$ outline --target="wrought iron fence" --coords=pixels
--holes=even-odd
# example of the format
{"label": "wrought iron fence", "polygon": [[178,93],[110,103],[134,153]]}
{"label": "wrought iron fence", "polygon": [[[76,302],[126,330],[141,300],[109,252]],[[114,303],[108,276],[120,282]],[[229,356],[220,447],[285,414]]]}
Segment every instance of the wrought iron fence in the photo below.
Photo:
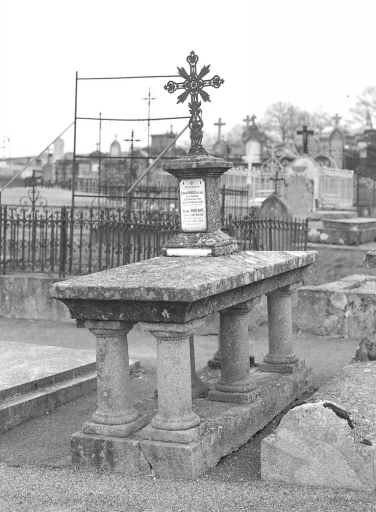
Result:
{"label": "wrought iron fence", "polygon": [[[69,207],[53,208],[49,207],[45,198],[40,196],[39,181],[34,172],[30,182],[30,188],[17,207],[4,206],[0,207],[0,272],[4,274],[18,272],[44,273],[61,276],[87,274],[140,261],[158,256],[164,243],[180,231],[180,221],[177,211],[160,211],[156,214],[150,211],[130,212],[126,208],[108,209],[89,208],[73,211]],[[252,210],[250,215],[243,217],[224,216],[222,220],[222,229],[239,242],[240,250],[305,250],[307,245],[308,221],[289,221],[274,219],[256,219]]]}
{"label": "wrought iron fence", "polygon": [[254,251],[284,251],[289,250],[302,251],[307,249],[308,231],[308,219],[302,220],[265,219],[246,216],[234,219],[231,214],[222,220],[222,230],[237,240],[241,251],[251,250]]}
{"label": "wrought iron fence", "polygon": [[[180,222],[176,215],[159,215],[133,214],[129,217],[125,210],[118,211],[89,209],[76,212],[72,217],[70,209],[62,207],[60,211],[45,210],[41,211],[19,210],[5,206],[0,209],[0,269],[3,274],[18,272],[45,273],[62,277],[69,275],[81,275],[140,261],[158,256],[165,242],[179,232]],[[233,219],[231,215],[223,220],[223,230],[238,240],[241,250],[305,250],[307,243],[308,222],[257,219],[250,217]]]}

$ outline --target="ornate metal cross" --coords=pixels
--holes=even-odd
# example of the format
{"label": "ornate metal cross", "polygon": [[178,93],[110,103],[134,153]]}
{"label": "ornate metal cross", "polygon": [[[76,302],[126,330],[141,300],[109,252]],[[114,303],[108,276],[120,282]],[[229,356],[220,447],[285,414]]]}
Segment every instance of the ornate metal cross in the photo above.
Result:
{"label": "ornate metal cross", "polygon": [[274,192],[275,195],[279,195],[279,181],[285,181],[284,177],[279,177],[279,172],[278,167],[276,170],[275,177],[270,177],[270,180],[275,182],[274,187],[275,187]]}
{"label": "ornate metal cross", "polygon": [[202,115],[200,96],[204,102],[210,101],[210,96],[203,88],[209,86],[218,88],[225,82],[216,74],[212,79],[206,80],[202,79],[210,72],[210,66],[204,66],[201,71],[197,74],[196,65],[199,57],[192,50],[186,60],[190,66],[190,74],[183,68],[178,68],[178,73],[185,81],[181,83],[177,83],[173,81],[169,81],[164,87],[170,94],[179,89],[186,89],[180,96],[179,94],[177,103],[183,103],[191,94],[191,101],[188,105],[191,116],[189,123],[191,143],[189,154],[208,154],[202,146],[203,132],[202,130],[203,126]]}
{"label": "ornate metal cross", "polygon": [[307,125],[303,125],[303,130],[296,131],[298,135],[303,135],[303,152],[304,154],[308,154],[308,135],[314,135],[314,131],[310,130],[307,129]]}
{"label": "ornate metal cross", "polygon": [[266,162],[267,164],[268,170],[269,168],[272,172],[276,172],[274,177],[270,177],[270,180],[275,182],[274,187],[274,194],[279,196],[279,182],[281,181],[285,181],[284,177],[279,177],[279,174],[282,170],[282,165],[276,156],[274,144],[273,143],[271,150],[271,155],[270,159]]}

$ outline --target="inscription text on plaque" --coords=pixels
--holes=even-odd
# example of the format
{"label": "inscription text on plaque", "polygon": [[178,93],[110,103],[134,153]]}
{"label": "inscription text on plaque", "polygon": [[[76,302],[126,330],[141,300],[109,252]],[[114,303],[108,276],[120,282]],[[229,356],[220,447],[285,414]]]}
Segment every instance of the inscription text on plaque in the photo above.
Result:
{"label": "inscription text on plaque", "polygon": [[180,180],[180,200],[181,228],[182,232],[192,232],[205,231],[207,228],[206,201],[205,181],[202,179],[193,179],[189,180]]}

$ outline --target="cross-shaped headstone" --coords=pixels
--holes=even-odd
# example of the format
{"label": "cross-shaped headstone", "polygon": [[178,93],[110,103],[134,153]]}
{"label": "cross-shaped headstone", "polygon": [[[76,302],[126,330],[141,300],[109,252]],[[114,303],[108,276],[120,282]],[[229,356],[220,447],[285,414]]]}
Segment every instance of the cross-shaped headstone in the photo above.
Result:
{"label": "cross-shaped headstone", "polygon": [[303,125],[303,129],[298,131],[297,132],[298,135],[302,135],[303,137],[303,152],[304,154],[308,154],[308,135],[314,135],[314,131],[310,130],[307,129],[307,125]]}
{"label": "cross-shaped headstone", "polygon": [[226,125],[226,123],[222,123],[221,120],[221,118],[219,118],[218,121],[218,123],[214,123],[215,126],[218,126],[218,142],[222,141],[221,140],[221,127]]}
{"label": "cross-shaped headstone", "polygon": [[197,73],[196,65],[199,58],[192,50],[187,58],[190,68],[190,74],[183,68],[178,68],[178,73],[185,81],[181,83],[177,83],[173,81],[169,81],[164,87],[170,94],[179,89],[184,89],[183,93],[179,95],[177,103],[183,103],[190,94],[192,100],[188,105],[191,116],[189,123],[191,143],[189,154],[208,154],[202,146],[203,132],[202,130],[203,126],[201,104],[199,97],[205,102],[210,101],[210,95],[202,88],[210,86],[218,88],[225,82],[217,75],[210,79],[205,80],[203,79],[210,71],[210,66],[204,66],[201,71]]}
{"label": "cross-shaped headstone", "polygon": [[134,141],[135,142],[141,141],[141,139],[135,139],[134,136],[134,130],[132,130],[131,133],[131,138],[129,139],[124,139],[124,141],[128,141],[131,142],[130,149],[133,154],[134,145]]}
{"label": "cross-shaped headstone", "polygon": [[341,116],[337,115],[339,114],[337,112],[336,115],[331,119],[333,119],[335,123],[335,127],[337,127],[339,124],[340,119],[341,121]]}

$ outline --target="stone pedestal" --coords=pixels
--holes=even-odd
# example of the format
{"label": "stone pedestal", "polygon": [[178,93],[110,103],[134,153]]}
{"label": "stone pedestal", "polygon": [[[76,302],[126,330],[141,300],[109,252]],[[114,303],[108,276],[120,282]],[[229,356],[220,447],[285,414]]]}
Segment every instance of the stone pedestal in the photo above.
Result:
{"label": "stone pedestal", "polygon": [[85,422],[83,426],[83,432],[87,434],[102,435],[113,435],[117,437],[126,437],[141,428],[147,423],[147,419],[142,417],[138,411],[132,406],[130,390],[130,375],[127,336],[134,324],[130,322],[106,321],[95,321],[91,320],[85,322],[85,326],[96,336],[97,346],[97,382],[98,410],[93,414],[91,422]]}
{"label": "stone pedestal", "polygon": [[242,403],[248,403],[252,401],[256,398],[256,385],[251,379],[249,373],[249,348],[247,315],[250,309],[254,304],[259,303],[261,299],[258,297],[254,299],[220,311],[220,340],[221,362],[221,377],[216,385],[216,389],[209,392],[209,399],[229,402]]}
{"label": "stone pedestal", "polygon": [[[238,252],[238,244],[236,240],[225,233],[221,231],[220,196],[220,176],[232,167],[232,163],[206,154],[191,154],[163,165],[163,169],[178,179],[180,217],[183,231],[165,243],[162,252],[165,256],[219,256]],[[182,183],[185,187],[187,183],[194,185],[199,182],[204,192],[202,199],[198,194],[193,208],[182,205]]]}
{"label": "stone pedestal", "polygon": [[190,439],[196,436],[196,430],[191,434],[184,431],[196,428],[200,423],[200,419],[192,410],[191,371],[191,351],[189,339],[195,329],[205,323],[205,318],[182,324],[140,323],[138,328],[149,331],[157,338],[157,376],[158,398],[158,413],[152,418],[151,427],[147,427],[146,435],[149,439],[177,442],[177,439]]}
{"label": "stone pedestal", "polygon": [[298,284],[294,284],[276,290],[267,294],[268,308],[269,353],[265,356],[264,361],[260,366],[260,370],[266,372],[291,373],[295,371],[299,367],[304,366],[304,362],[299,362],[298,358],[294,353],[292,339],[292,324],[291,301],[291,295]]}

